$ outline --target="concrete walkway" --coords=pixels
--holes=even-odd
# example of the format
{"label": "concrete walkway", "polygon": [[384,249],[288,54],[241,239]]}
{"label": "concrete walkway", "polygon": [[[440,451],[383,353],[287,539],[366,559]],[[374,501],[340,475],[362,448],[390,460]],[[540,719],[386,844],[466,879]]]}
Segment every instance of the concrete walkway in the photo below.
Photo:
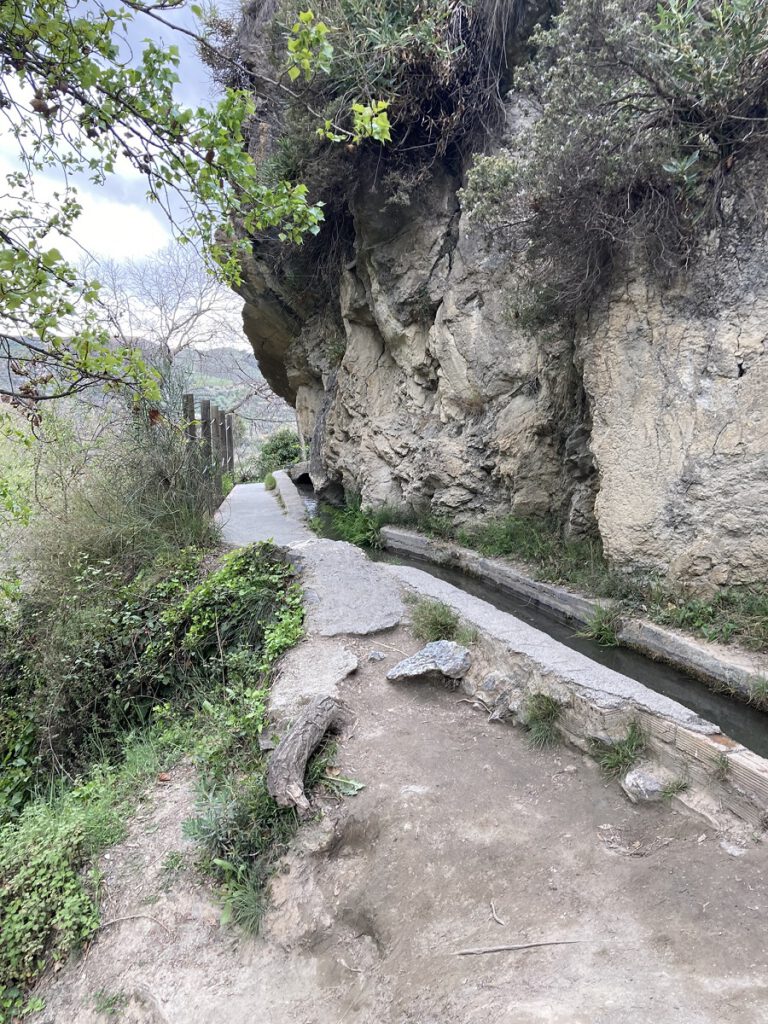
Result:
{"label": "concrete walkway", "polygon": [[275,491],[266,491],[263,483],[237,484],[222,504],[215,518],[222,528],[222,536],[225,543],[232,546],[241,546],[260,541],[272,540],[279,545],[287,545],[313,539],[314,535],[298,517],[288,516],[278,502]]}

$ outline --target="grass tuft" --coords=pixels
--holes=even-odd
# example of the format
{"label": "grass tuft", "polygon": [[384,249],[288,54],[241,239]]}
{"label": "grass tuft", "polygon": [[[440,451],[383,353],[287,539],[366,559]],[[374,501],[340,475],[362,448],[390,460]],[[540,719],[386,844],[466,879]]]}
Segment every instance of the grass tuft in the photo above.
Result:
{"label": "grass tuft", "polygon": [[762,710],[768,710],[768,678],[761,676],[752,676],[749,680],[749,703]]}
{"label": "grass tuft", "polygon": [[633,722],[629,726],[627,734],[623,740],[607,743],[598,739],[592,739],[590,746],[591,752],[603,772],[612,777],[622,775],[632,767],[643,754],[647,745],[646,736],[638,724]]}
{"label": "grass tuft", "polygon": [[603,606],[598,606],[584,629],[576,633],[577,636],[591,639],[603,647],[615,647],[619,645],[618,632],[621,627],[621,618],[615,609]]}
{"label": "grass tuft", "polygon": [[687,791],[690,785],[688,781],[682,778],[676,778],[665,784],[662,790],[662,798],[666,800],[670,800],[675,796]]}
{"label": "grass tuft", "polygon": [[547,693],[533,693],[527,699],[525,705],[525,721],[530,742],[533,747],[540,749],[558,744],[560,740],[560,735],[557,723],[562,713],[562,705]]}
{"label": "grass tuft", "polygon": [[94,999],[93,1003],[95,1012],[110,1017],[118,1017],[126,1007],[129,1001],[129,997],[122,991],[111,993],[103,989],[99,989],[94,995]]}
{"label": "grass tuft", "polygon": [[273,474],[270,472],[265,475],[264,480],[264,486],[267,491],[271,491],[275,490],[276,486],[276,480]]}
{"label": "grass tuft", "polygon": [[380,531],[382,527],[402,521],[404,516],[388,506],[377,509],[370,509],[361,505],[359,498],[354,498],[343,508],[322,504],[318,513],[310,521],[309,525],[318,535],[348,542],[366,549],[381,549]]}
{"label": "grass tuft", "polygon": [[712,771],[712,775],[714,779],[722,783],[728,780],[730,773],[730,762],[726,753],[719,753],[713,764]]}
{"label": "grass tuft", "polygon": [[462,622],[460,616],[445,603],[428,599],[419,599],[414,602],[412,614],[412,629],[417,638],[429,643],[441,640],[454,641],[465,646],[475,642],[477,638],[477,632]]}

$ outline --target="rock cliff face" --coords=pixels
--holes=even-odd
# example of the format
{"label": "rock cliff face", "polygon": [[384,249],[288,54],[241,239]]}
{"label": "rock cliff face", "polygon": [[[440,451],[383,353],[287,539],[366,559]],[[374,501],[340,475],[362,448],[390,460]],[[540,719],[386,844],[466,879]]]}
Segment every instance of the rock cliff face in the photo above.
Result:
{"label": "rock cliff face", "polygon": [[640,270],[630,271],[577,331],[529,329],[517,312],[525,299],[514,256],[497,248],[459,209],[456,178],[440,171],[411,207],[388,205],[375,186],[362,181],[353,203],[354,257],[343,267],[338,293],[318,295],[270,276],[269,261],[255,257],[246,268],[244,323],[264,373],[276,391],[295,404],[302,432],[312,444],[312,476],[318,490],[359,492],[364,503],[405,505],[468,520],[508,513],[559,515],[571,534],[598,532],[610,557],[619,565],[658,570],[703,586],[763,581],[768,563],[768,252],[765,218],[768,200],[764,167],[733,176],[720,228],[707,239],[697,264],[672,288],[663,288]]}

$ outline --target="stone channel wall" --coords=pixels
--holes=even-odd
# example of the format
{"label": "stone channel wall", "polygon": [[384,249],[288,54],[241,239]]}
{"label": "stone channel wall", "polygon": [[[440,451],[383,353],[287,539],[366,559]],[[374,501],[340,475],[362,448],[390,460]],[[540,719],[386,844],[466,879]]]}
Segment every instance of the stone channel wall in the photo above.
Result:
{"label": "stone channel wall", "polygon": [[[357,562],[352,578],[361,595],[358,601],[343,598],[348,608],[376,607],[377,629],[394,625],[404,609],[386,586],[380,594],[383,573],[421,597],[442,601],[452,607],[478,634],[471,656],[471,668],[462,681],[463,692],[482,711],[504,710],[493,717],[514,724],[524,721],[526,697],[534,693],[551,695],[563,708],[556,725],[564,740],[589,753],[595,739],[610,743],[624,739],[631,724],[639,726],[646,740],[641,773],[656,782],[655,799],[662,799],[664,784],[671,784],[667,798],[719,829],[727,829],[738,819],[759,834],[768,826],[768,761],[722,733],[721,729],[675,701],[652,690],[640,682],[598,664],[494,606],[420,570],[394,565],[371,565],[358,549],[331,541],[314,542],[311,572],[304,571],[304,584],[311,596],[312,631],[323,636],[335,635],[317,615],[319,590],[333,607],[333,593],[338,590],[339,559],[347,565]],[[509,566],[469,553],[496,584],[576,618],[586,613],[584,600],[561,589],[529,580]],[[396,550],[433,555],[438,562],[452,556],[451,545],[437,544],[412,532],[386,528],[385,543]],[[294,483],[286,473],[275,475],[289,517],[303,519],[301,501]],[[304,678],[312,656],[294,649]],[[344,660],[338,675],[354,671],[354,666]],[[304,562],[301,545],[292,552],[300,566]],[[336,663],[327,665],[320,675],[336,672]],[[632,799],[637,798],[626,778],[623,783]],[[349,590],[349,577],[342,589]]]}

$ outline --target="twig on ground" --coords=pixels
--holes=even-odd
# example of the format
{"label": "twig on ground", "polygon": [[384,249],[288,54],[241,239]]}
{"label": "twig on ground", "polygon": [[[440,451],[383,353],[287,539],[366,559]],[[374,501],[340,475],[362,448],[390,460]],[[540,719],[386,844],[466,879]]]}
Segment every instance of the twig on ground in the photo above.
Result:
{"label": "twig on ground", "polygon": [[400,649],[377,640],[376,647],[383,647],[393,651],[400,654],[404,657],[408,656],[405,652]]}
{"label": "twig on ground", "polygon": [[470,948],[462,950],[456,951],[455,955],[461,956],[472,955],[487,954],[508,951],[516,951],[540,947],[555,946],[573,944],[578,944],[590,940],[556,940],[512,945],[504,945],[488,947]]}
{"label": "twig on ground", "polygon": [[145,919],[151,921],[165,930],[171,937],[175,937],[175,933],[162,922],[152,916],[145,914],[135,914],[113,919],[100,925],[99,930],[103,930],[113,925],[136,919]]}
{"label": "twig on ground", "polygon": [[491,710],[488,705],[480,698],[477,697],[472,699],[462,698],[456,701],[456,703],[467,703],[476,708],[487,712]]}
{"label": "twig on ground", "polygon": [[505,922],[502,921],[497,915],[493,900],[490,900],[490,907],[493,919],[501,926],[505,926]]}

